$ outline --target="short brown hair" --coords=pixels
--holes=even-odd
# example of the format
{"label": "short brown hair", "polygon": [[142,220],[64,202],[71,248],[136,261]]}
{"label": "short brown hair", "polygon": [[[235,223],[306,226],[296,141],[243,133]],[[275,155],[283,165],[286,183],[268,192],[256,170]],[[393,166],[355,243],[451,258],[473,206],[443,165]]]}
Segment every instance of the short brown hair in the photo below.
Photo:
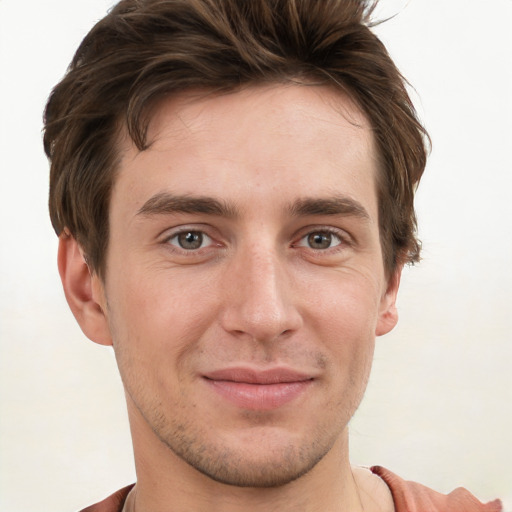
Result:
{"label": "short brown hair", "polygon": [[52,223],[58,235],[66,227],[82,246],[92,268],[103,277],[109,232],[108,225],[109,202],[117,165],[116,141],[121,127],[125,127],[139,150],[145,150],[150,106],[163,96],[191,89],[231,91],[250,84],[281,83],[292,80],[332,86],[348,94],[368,117],[372,126],[379,154],[381,171],[377,179],[380,231],[385,267],[388,274],[399,264],[419,260],[419,243],[416,237],[416,220],[413,203],[414,192],[426,164],[426,133],[417,117],[401,76],[378,37],[371,30],[371,14],[377,2],[360,0],[121,0],[87,35],[78,49],[63,80],[52,90],[45,112],[44,148],[51,162],[49,203]]}

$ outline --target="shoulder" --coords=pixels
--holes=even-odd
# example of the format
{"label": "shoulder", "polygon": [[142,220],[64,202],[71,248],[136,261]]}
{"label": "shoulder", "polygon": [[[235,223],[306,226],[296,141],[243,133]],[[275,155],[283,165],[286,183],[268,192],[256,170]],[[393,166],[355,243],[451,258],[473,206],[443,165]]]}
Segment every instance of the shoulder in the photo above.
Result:
{"label": "shoulder", "polygon": [[86,507],[79,512],[121,512],[127,497],[134,484],[133,484],[119,490],[102,501],[93,505]]}
{"label": "shoulder", "polygon": [[380,466],[375,466],[371,468],[372,473],[379,476],[388,486],[392,495],[396,512],[502,512],[503,509],[500,500],[495,500],[486,504],[481,503],[478,499],[465,489],[459,487],[447,495],[439,493],[420,484],[404,480],[390,471]]}

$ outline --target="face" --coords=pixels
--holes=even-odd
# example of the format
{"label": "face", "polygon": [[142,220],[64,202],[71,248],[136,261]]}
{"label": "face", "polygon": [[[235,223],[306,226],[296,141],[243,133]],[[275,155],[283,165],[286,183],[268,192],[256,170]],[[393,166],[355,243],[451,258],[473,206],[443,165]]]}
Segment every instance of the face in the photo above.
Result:
{"label": "face", "polygon": [[396,322],[394,302],[398,279],[386,280],[379,240],[375,151],[368,121],[348,99],[325,87],[277,86],[248,89],[223,96],[186,95],[160,104],[149,128],[150,149],[140,152],[126,139],[121,153],[122,159],[111,200],[110,235],[105,281],[94,277],[93,287],[113,344],[128,399],[131,422],[136,424],[134,444],[155,441],[166,452],[217,481],[244,486],[271,486],[286,483],[309,471],[337,445],[362,397],[370,369],[375,337],[390,330]]}

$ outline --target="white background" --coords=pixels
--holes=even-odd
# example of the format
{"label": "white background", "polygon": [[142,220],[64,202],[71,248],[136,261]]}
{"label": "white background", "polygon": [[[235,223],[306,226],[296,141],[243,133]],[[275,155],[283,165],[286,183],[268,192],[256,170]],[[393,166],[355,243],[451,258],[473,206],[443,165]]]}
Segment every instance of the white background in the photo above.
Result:
{"label": "white background", "polygon": [[[417,199],[424,260],[405,272],[399,304],[402,319],[394,332],[378,340],[374,369],[366,398],[351,426],[352,462],[365,465],[382,464],[408,479],[420,481],[445,493],[462,484],[483,500],[502,497],[508,511],[512,509],[512,0],[409,0],[382,0],[379,14],[384,17],[400,11],[398,16],[377,29],[398,65],[415,88],[414,99],[433,140],[433,152]],[[0,0],[0,385],[0,510],[11,512],[64,512],[87,506],[135,479],[122,389],[112,353],[84,339],[66,306],[55,267],[56,238],[51,229],[46,208],[48,169],[41,145],[41,113],[50,88],[59,80],[83,36],[111,5],[111,0]]]}

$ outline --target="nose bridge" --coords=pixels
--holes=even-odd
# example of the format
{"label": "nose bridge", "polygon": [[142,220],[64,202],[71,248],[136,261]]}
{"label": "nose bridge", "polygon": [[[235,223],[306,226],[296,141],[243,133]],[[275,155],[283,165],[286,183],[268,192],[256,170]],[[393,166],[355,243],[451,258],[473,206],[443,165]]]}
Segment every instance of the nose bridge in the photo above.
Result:
{"label": "nose bridge", "polygon": [[228,278],[231,291],[227,302],[225,306],[224,327],[231,332],[244,333],[255,339],[262,341],[272,340],[284,333],[294,330],[299,326],[300,318],[292,301],[290,276],[287,274],[285,258],[272,244],[252,244],[240,251],[230,269]]}

